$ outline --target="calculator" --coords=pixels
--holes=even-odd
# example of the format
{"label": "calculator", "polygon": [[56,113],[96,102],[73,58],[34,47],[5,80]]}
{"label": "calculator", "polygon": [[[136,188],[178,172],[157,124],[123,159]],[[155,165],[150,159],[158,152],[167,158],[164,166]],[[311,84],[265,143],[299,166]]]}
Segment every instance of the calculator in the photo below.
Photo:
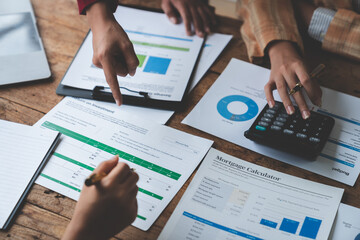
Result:
{"label": "calculator", "polygon": [[314,158],[319,155],[327,140],[334,125],[335,121],[332,117],[312,111],[309,118],[305,120],[302,117],[298,107],[295,107],[295,113],[291,115],[288,115],[282,103],[277,101],[272,109],[267,104],[258,116],[250,128],[244,133],[245,137],[256,142],[263,144],[309,158]]}

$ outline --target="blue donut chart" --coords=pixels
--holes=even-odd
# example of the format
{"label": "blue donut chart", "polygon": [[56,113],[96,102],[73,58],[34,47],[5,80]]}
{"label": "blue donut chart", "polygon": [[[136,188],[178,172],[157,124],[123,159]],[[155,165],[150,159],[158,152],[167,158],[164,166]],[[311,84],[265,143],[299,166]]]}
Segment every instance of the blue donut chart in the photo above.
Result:
{"label": "blue donut chart", "polygon": [[[256,103],[251,99],[247,97],[240,95],[231,95],[223,98],[218,102],[217,106],[217,110],[221,116],[229,120],[238,122],[247,121],[255,117],[258,113],[259,109]],[[234,101],[239,101],[247,105],[248,109],[244,114],[235,114],[231,113],[228,109],[228,105],[233,102],[236,102]]]}
{"label": "blue donut chart", "polygon": [[360,232],[355,238],[354,240],[360,240]]}

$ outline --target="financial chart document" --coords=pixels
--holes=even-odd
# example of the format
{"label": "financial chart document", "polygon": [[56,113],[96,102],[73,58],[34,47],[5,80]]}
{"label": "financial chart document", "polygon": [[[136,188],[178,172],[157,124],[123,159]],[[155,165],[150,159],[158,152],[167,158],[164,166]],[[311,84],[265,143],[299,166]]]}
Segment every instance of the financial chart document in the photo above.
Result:
{"label": "financial chart document", "polygon": [[333,227],[332,232],[330,235],[329,240],[360,240],[360,209],[352,206],[341,203],[339,207],[338,211]]}
{"label": "financial chart document", "polygon": [[195,176],[159,237],[162,240],[166,239],[177,240],[181,239],[194,240],[222,239],[233,240],[247,239],[256,240],[301,240],[308,240],[312,239],[327,240],[343,193],[343,189],[333,187],[309,181],[259,166],[226,154],[212,148],[208,153]]}
{"label": "financial chart document", "polygon": [[137,217],[133,225],[143,230],[147,230],[157,218],[188,178],[203,158],[211,146],[212,141],[191,135],[151,121],[139,119],[117,108],[107,108],[92,101],[67,97],[62,101],[39,121],[36,126],[42,128],[46,128],[58,131],[62,133],[59,145],[37,180],[37,183],[73,199],[78,199],[85,180],[101,161],[110,159],[114,155],[119,155],[120,161],[127,163],[131,168],[135,168],[140,178],[138,183],[139,191],[137,197],[139,209]]}
{"label": "financial chart document", "polygon": [[[270,74],[270,70],[242,61],[236,59],[232,59],[226,68],[216,81],[182,123],[186,124],[262,154],[270,157],[305,169],[352,186],[356,183],[360,170],[360,112],[353,109],[360,109],[360,103],[359,99],[327,88],[322,88],[323,93],[322,100],[323,106],[314,110],[332,117],[335,119],[335,125],[325,146],[321,153],[315,160],[311,160],[266,146],[252,141],[248,139],[244,136],[244,132],[249,129],[253,122],[266,104],[267,104],[263,88],[269,79]],[[281,101],[275,90],[274,95],[276,100]]]}
{"label": "financial chart document", "polygon": [[[185,28],[183,24],[175,25],[168,20],[165,14],[141,10],[119,6],[114,14],[116,19],[124,29],[132,43],[140,64],[137,69],[135,76],[118,77],[119,85],[135,91],[141,91],[148,92],[151,98],[160,100],[179,101],[181,100],[188,84],[203,43],[204,39],[194,36],[187,36],[185,32]],[[95,67],[92,63],[93,50],[92,45],[92,34],[90,31],[64,78],[62,84],[73,87],[91,90],[96,86],[108,86],[102,69]],[[137,96],[139,94],[122,89],[123,94]]]}

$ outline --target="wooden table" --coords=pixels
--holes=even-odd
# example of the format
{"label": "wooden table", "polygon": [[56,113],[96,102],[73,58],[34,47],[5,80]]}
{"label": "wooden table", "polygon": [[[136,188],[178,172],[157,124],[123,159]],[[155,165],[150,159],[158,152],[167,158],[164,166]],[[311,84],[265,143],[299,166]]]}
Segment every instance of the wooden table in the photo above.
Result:
{"label": "wooden table", "polygon": [[[88,27],[85,17],[78,15],[76,0],[60,0],[54,1],[32,0],[39,29],[46,51],[52,74],[51,79],[40,82],[15,85],[0,88],[0,118],[11,121],[29,125],[33,125],[60,101],[62,97],[56,95],[55,90],[88,31]],[[221,17],[219,22],[218,32],[235,35],[228,46],[198,85],[191,93],[185,111],[177,113],[172,117],[167,125],[177,129],[203,137],[214,140],[214,147],[224,152],[262,166],[310,180],[346,189],[342,202],[360,208],[360,186],[357,182],[353,188],[330,179],[266,157],[180,123],[201,98],[223,70],[231,58],[236,58],[248,61],[245,45],[240,36],[239,31],[241,22],[237,20]],[[0,239],[60,239],[72,216],[76,202],[57,193],[35,184],[28,196],[24,205],[10,230],[6,232],[0,230]],[[360,97],[360,70],[359,63],[348,60],[338,56],[315,49],[313,45],[306,44],[309,50],[305,56],[311,69],[319,63],[324,63],[327,67],[326,73],[320,78],[321,85],[352,95]],[[160,216],[148,232],[144,232],[131,226],[113,238],[118,239],[156,239],[179,201],[190,181],[190,179],[179,192]],[[149,7],[160,8],[160,0],[127,0],[127,3],[137,4]]]}

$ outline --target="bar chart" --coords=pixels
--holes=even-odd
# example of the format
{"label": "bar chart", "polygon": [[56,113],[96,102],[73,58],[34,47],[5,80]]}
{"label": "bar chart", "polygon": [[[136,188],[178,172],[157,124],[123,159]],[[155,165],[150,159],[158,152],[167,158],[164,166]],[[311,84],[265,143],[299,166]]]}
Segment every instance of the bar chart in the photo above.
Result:
{"label": "bar chart", "polygon": [[[302,222],[302,226],[298,235],[304,237],[306,237],[312,239],[316,239],[316,237],[320,228],[322,220],[309,217],[305,217],[304,221]],[[286,218],[283,218],[283,219],[279,228],[279,230],[289,233],[294,234],[298,231],[300,224],[300,222]],[[268,227],[276,229],[279,224],[275,222],[262,218],[260,222],[260,224]]]}

